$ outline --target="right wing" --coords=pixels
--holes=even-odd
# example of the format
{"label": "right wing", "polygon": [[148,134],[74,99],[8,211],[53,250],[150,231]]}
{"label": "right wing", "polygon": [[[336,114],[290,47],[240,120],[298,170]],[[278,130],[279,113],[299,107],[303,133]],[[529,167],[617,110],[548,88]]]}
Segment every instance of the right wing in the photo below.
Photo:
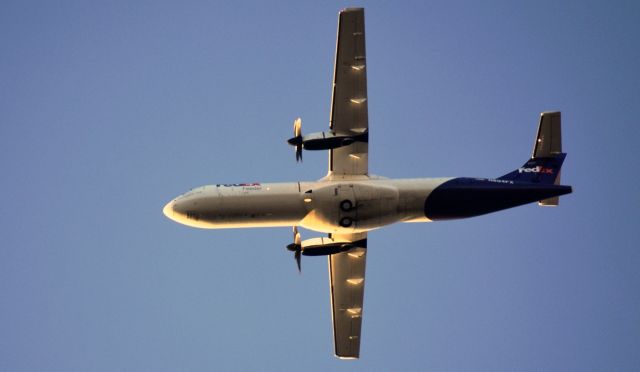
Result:
{"label": "right wing", "polygon": [[354,243],[355,247],[348,251],[328,256],[329,267],[332,313],[335,355],[340,358],[347,359],[355,359],[359,357],[364,292],[367,237],[367,233],[359,233],[355,234],[332,234],[336,238],[346,239]]}
{"label": "right wing", "polygon": [[[364,8],[349,8],[342,10],[339,14],[339,18],[333,86],[330,122],[330,127],[333,132],[344,134],[360,134],[368,131],[368,114],[364,15]],[[329,161],[329,173],[335,175],[368,175],[368,142],[357,141],[350,145],[330,150]]]}

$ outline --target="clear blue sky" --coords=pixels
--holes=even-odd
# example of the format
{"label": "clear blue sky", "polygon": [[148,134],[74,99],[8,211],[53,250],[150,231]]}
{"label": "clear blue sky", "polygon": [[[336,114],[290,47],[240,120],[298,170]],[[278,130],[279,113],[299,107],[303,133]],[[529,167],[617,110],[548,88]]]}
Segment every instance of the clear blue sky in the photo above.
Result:
{"label": "clear blue sky", "polygon": [[202,231],[168,221],[160,212],[165,202],[195,186],[221,182],[316,180],[326,174],[326,154],[309,152],[299,165],[287,143],[294,117],[302,116],[307,133],[327,128],[338,9],[358,4],[330,1],[251,2],[83,1],[8,1],[0,8],[0,192],[0,371],[102,371],[325,370],[542,371],[636,371],[640,369],[639,141],[640,137],[640,7],[636,1],[434,2],[365,2],[366,14],[371,141],[370,170],[387,177],[498,176],[522,164],[530,153],[540,111],[562,110],[566,159],[562,181],[575,187],[557,209],[526,206],[474,219],[441,223],[396,225],[370,233],[361,361],[338,361],[333,356],[326,258],[306,259],[300,276],[288,251],[289,228]]}

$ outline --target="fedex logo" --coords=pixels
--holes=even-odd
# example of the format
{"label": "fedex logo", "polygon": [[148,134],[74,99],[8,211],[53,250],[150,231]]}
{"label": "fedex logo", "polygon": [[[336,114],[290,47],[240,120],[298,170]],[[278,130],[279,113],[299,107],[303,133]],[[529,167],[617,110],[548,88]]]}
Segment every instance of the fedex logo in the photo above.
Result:
{"label": "fedex logo", "polygon": [[554,173],[553,168],[548,168],[540,166],[535,166],[537,167],[527,168],[520,168],[518,169],[518,173],[535,173],[548,174],[552,174]]}

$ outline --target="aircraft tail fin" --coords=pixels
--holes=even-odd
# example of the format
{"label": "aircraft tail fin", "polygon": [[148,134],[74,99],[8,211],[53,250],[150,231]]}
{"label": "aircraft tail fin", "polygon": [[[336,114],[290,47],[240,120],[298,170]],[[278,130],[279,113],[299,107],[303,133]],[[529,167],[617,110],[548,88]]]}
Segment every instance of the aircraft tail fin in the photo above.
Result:
{"label": "aircraft tail fin", "polygon": [[[562,153],[561,126],[561,112],[543,112],[541,116],[531,158],[521,167],[497,179],[502,180],[507,180],[521,182],[528,182],[544,184],[560,184],[561,174],[561,168],[567,153]],[[560,202],[558,197],[551,198],[539,201],[539,205],[546,206],[556,206]]]}

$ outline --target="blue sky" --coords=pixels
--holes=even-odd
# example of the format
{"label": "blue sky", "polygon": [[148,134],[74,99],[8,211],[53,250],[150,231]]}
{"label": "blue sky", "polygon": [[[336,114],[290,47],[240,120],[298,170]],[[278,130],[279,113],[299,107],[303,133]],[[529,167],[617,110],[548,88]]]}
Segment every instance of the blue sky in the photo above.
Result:
{"label": "blue sky", "polygon": [[[0,225],[0,371],[346,370],[559,371],[631,371],[640,369],[640,254],[638,250],[640,73],[639,6],[634,1],[438,2],[234,2],[64,2],[8,1],[0,12],[0,155],[2,203]],[[333,358],[327,267],[325,258],[306,259],[300,276],[286,247],[292,234],[288,228],[208,231],[187,228],[167,220],[160,211],[167,201],[192,187],[214,183],[314,180],[326,175],[326,154],[308,152],[300,165],[287,143],[294,117],[302,116],[306,133],[327,128],[338,9],[352,5],[366,6],[371,171],[388,177],[499,176],[522,164],[530,153],[540,111],[562,110],[565,152],[564,183],[573,185],[575,193],[562,198],[560,208],[522,207],[469,220],[427,224],[396,225],[370,233],[361,361],[341,361]]]}

